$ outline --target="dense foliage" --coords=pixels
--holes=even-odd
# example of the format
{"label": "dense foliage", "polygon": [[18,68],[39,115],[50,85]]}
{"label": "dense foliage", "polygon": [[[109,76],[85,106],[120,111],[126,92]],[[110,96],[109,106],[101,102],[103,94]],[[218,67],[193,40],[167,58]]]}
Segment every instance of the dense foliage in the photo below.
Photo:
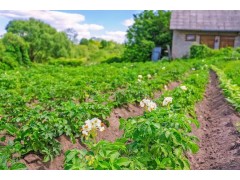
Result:
{"label": "dense foliage", "polygon": [[239,66],[240,68],[240,61],[234,61],[226,62],[222,61],[224,62],[219,62],[216,66],[212,66],[212,69],[216,72],[218,76],[223,90],[227,100],[236,108],[236,110],[240,112],[240,79],[239,75],[240,71]]}
{"label": "dense foliage", "polygon": [[13,20],[9,22],[6,28],[7,32],[10,32],[19,36],[23,38],[29,45],[29,56],[32,62],[41,62],[46,61],[50,58],[68,57],[69,56],[70,48],[70,42],[67,37],[65,33],[57,32],[54,28],[47,24],[41,21],[31,18],[28,20]]}
{"label": "dense foliage", "polygon": [[[124,136],[113,143],[105,141],[100,141],[96,144],[86,143],[89,150],[71,150],[66,153],[65,165],[65,169],[143,169],[189,169],[190,166],[186,157],[185,158],[185,153],[189,151],[195,153],[198,151],[198,147],[196,143],[196,138],[190,135],[191,129],[191,123],[195,123],[198,127],[198,123],[195,119],[194,104],[202,98],[208,78],[208,74],[205,69],[194,72],[184,80],[184,85],[187,87],[185,91],[179,87],[172,91],[166,91],[160,98],[156,100],[158,107],[157,109],[151,112],[145,112],[144,115],[126,120],[121,119],[121,127],[124,131]],[[173,103],[169,106],[165,107],[161,104],[165,96],[169,96],[173,97]],[[194,117],[192,118],[185,116],[189,113]]]}
{"label": "dense foliage", "polygon": [[16,67],[20,65],[27,65],[31,62],[30,61],[28,54],[28,46],[22,38],[18,36],[11,33],[6,33],[2,40],[0,40],[0,69],[4,69],[4,70]]}
{"label": "dense foliage", "polygon": [[[17,161],[29,153],[40,154],[46,162],[52,159],[60,153],[61,147],[56,138],[64,134],[74,142],[79,140],[86,145],[87,150],[80,150],[74,149],[66,152],[64,169],[189,169],[190,165],[185,155],[190,152],[194,153],[198,151],[197,139],[190,135],[192,122],[198,126],[194,109],[195,103],[201,100],[208,80],[208,69],[210,64],[214,64],[213,68],[218,74],[228,100],[238,109],[239,105],[239,88],[238,71],[239,61],[220,60],[215,57],[211,59],[177,60],[172,62],[144,63],[119,63],[92,65],[66,64],[56,60],[52,65],[46,64],[39,64],[28,67],[19,67],[15,69],[1,72],[0,85],[0,140],[6,143],[10,136],[13,140],[2,146],[0,141],[0,169],[26,169],[24,165]],[[121,127],[124,131],[123,136],[114,142],[102,141],[97,142],[88,140],[83,137],[81,129],[87,119],[99,118],[107,127],[109,123],[106,119],[114,108],[130,103],[138,105],[145,98],[152,98],[155,91],[163,90],[165,85],[174,80],[182,80],[182,85],[171,91],[165,90],[161,97],[153,100],[156,105],[152,110],[148,110],[142,116],[129,118],[128,120],[121,119]],[[170,105],[164,106],[165,97],[172,97]]]}
{"label": "dense foliage", "polygon": [[205,58],[209,56],[211,56],[212,48],[211,50],[208,46],[204,45],[192,45],[190,48],[190,57],[193,58]]}
{"label": "dense foliage", "polygon": [[227,60],[235,60],[240,58],[240,48],[232,48],[230,47],[218,49],[212,49],[205,45],[199,44],[201,45],[192,45],[190,48],[190,58],[198,58],[196,59],[205,58],[215,58]]}
{"label": "dense foliage", "polygon": [[[44,156],[44,161],[48,161],[60,153],[60,144],[55,138],[65,134],[72,139],[73,143],[81,134],[80,127],[83,125],[85,120],[96,117],[102,119],[105,124],[108,125],[106,118],[114,107],[121,106],[125,104],[139,102],[145,97],[152,97],[154,91],[161,89],[169,82],[182,77],[186,71],[191,68],[191,62],[186,62],[176,61],[173,63],[166,62],[162,63],[138,63],[134,64],[126,63],[108,65],[104,64],[92,66],[70,67],[66,67],[51,65],[36,65],[36,67],[26,68],[21,68],[1,73],[0,84],[0,112],[1,116],[0,127],[0,131],[9,136],[15,137],[14,142],[11,146],[14,150],[9,153],[19,153],[21,157],[30,152],[38,153]],[[141,82],[137,81],[139,73],[143,76]],[[146,76],[151,73],[151,80]],[[8,147],[7,145],[3,150]]]}
{"label": "dense foliage", "polygon": [[150,60],[151,54],[153,47],[158,46],[159,46],[166,49],[166,45],[171,45],[172,39],[172,33],[169,28],[170,22],[170,18],[171,12],[169,11],[164,11],[160,10],[156,11],[148,11],[146,10],[139,14],[134,15],[134,23],[127,31],[127,36],[126,49],[124,53],[124,60],[133,62],[140,61],[146,61]]}
{"label": "dense foliage", "polygon": [[93,39],[83,39],[79,42],[76,32],[72,29],[68,29],[63,32],[59,32],[54,28],[47,24],[39,20],[31,18],[28,20],[13,20],[9,22],[6,28],[7,32],[0,41],[0,69],[11,69],[15,68],[20,65],[30,65],[30,62],[34,62],[41,63],[50,62],[51,64],[74,65],[80,65],[83,63],[89,64],[102,62],[103,61],[108,61],[112,59],[120,59],[123,52],[123,45],[115,42],[92,38]]}

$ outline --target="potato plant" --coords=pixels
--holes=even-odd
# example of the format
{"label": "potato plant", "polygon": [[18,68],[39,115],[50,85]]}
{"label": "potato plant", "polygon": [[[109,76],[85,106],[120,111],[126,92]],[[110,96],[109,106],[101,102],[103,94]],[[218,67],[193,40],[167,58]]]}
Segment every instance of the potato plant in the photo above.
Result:
{"label": "potato plant", "polygon": [[[229,73],[229,68],[224,69],[222,70],[213,65],[212,64],[212,69],[216,72],[219,78],[221,85],[221,89],[222,87],[225,96],[228,102],[229,102],[235,107],[238,112],[240,112],[240,90],[239,81],[236,81],[236,80],[238,76],[238,69],[235,69],[235,72],[234,69],[230,72]],[[236,68],[239,63],[240,62],[236,62]],[[231,75],[235,74],[235,76],[233,76]],[[231,76],[229,76],[230,73]],[[232,77],[234,78],[231,78]]]}

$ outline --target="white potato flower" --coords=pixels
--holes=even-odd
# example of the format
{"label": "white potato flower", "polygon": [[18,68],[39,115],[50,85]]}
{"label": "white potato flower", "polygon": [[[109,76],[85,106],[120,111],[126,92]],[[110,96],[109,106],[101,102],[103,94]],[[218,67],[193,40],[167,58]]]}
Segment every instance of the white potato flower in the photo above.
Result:
{"label": "white potato flower", "polygon": [[152,75],[151,77],[151,74],[149,74],[147,75],[148,79],[151,79]]}
{"label": "white potato flower", "polygon": [[194,71],[197,69],[193,68],[191,69]]}
{"label": "white potato flower", "polygon": [[185,86],[180,86],[181,89],[185,91],[187,90],[187,87]]}
{"label": "white potato flower", "polygon": [[93,127],[98,128],[96,127],[101,127],[101,120],[98,119],[98,118],[94,118],[91,120]]}
{"label": "white potato flower", "polygon": [[102,131],[101,132],[105,130],[104,125],[103,127],[102,122],[101,120],[97,118],[94,118],[90,120],[89,119],[85,121],[85,123],[82,127],[82,134],[86,136],[88,136],[90,131],[91,134],[91,131],[96,130]]}
{"label": "white potato flower", "polygon": [[164,85],[164,89],[167,90],[168,90],[168,89],[167,85]]}
{"label": "white potato flower", "polygon": [[138,79],[142,79],[144,77],[142,75],[138,75]]}
{"label": "white potato flower", "polygon": [[144,99],[140,102],[140,106],[143,107],[148,105],[151,101],[148,99]]}
{"label": "white potato flower", "polygon": [[88,131],[82,131],[82,134],[86,136],[88,136]]}
{"label": "white potato flower", "polygon": [[91,126],[92,125],[92,121],[88,119],[88,120],[85,121],[85,124]]}
{"label": "white potato flower", "polygon": [[99,128],[100,133],[101,132],[105,130],[105,128],[103,126]]}
{"label": "white potato flower", "polygon": [[145,105],[145,104],[142,100],[140,103],[140,107],[144,107]]}
{"label": "white potato flower", "polygon": [[156,110],[157,106],[156,103],[152,102],[148,104],[147,110],[150,112],[153,110]]}
{"label": "white potato flower", "polygon": [[141,82],[143,80],[139,79],[138,78],[138,82]]}
{"label": "white potato flower", "polygon": [[171,97],[165,97],[163,103],[162,104],[163,106],[167,106],[168,104],[172,103],[173,98]]}
{"label": "white potato flower", "polygon": [[90,124],[86,124],[82,126],[83,131],[91,131],[92,129],[92,125]]}
{"label": "white potato flower", "polygon": [[152,101],[148,99],[144,99],[140,102],[140,106],[143,107],[145,107],[150,113],[152,110],[156,110],[157,106],[156,103],[155,103]]}
{"label": "white potato flower", "polygon": [[162,70],[165,70],[166,68],[167,67],[162,67]]}

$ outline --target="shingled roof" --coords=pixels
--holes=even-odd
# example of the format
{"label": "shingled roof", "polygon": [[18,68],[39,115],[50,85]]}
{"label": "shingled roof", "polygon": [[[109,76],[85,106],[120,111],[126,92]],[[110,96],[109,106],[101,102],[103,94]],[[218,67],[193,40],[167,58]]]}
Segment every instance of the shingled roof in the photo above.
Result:
{"label": "shingled roof", "polygon": [[211,31],[240,31],[240,11],[238,10],[177,10],[172,12],[170,25],[170,29],[175,30],[190,30]]}

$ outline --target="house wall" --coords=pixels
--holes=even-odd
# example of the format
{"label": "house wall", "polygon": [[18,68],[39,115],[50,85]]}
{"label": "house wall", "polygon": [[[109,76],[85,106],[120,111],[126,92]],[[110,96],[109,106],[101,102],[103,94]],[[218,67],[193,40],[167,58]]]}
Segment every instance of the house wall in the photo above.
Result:
{"label": "house wall", "polygon": [[237,48],[235,47],[240,47],[240,35],[239,35],[235,38],[235,42],[234,47]]}
{"label": "house wall", "polygon": [[189,51],[190,47],[194,44],[199,44],[200,40],[199,36],[196,37],[196,41],[186,41],[186,33],[187,32],[183,31],[174,30],[173,32],[172,49],[172,57],[173,59],[177,58],[181,58],[185,56],[189,56]]}
{"label": "house wall", "polygon": [[[235,36],[234,47],[240,47],[240,37],[239,33],[235,32],[210,32],[192,31],[174,30],[173,31],[172,50],[172,57],[173,59],[177,58],[188,57],[190,54],[190,47],[194,44],[199,44],[200,42],[200,36],[203,35],[211,35],[215,36],[215,40],[214,49],[219,49],[220,37],[221,36]],[[196,40],[194,41],[186,41],[186,34],[195,34],[196,36]]]}

